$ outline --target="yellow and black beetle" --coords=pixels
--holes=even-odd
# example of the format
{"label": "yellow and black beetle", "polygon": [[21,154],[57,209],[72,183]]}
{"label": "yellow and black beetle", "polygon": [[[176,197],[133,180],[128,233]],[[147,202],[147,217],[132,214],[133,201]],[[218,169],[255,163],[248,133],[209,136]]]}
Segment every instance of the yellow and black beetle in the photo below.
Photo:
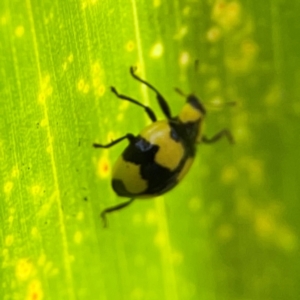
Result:
{"label": "yellow and black beetle", "polygon": [[141,131],[139,135],[135,136],[129,133],[105,145],[94,143],[94,148],[107,148],[111,147],[125,139],[127,139],[129,143],[115,164],[112,173],[112,186],[117,195],[124,197],[131,197],[128,201],[105,209],[101,214],[105,227],[106,225],[106,214],[123,208],[129,205],[135,198],[152,198],[163,194],[170,190],[178,184],[188,171],[192,164],[196,153],[196,145],[201,142],[208,143],[212,143],[217,141],[221,138],[226,137],[232,144],[233,140],[231,133],[226,129],[219,132],[211,138],[208,138],[202,134],[202,126],[206,111],[200,100],[195,95],[191,94],[186,97],[186,102],[178,116],[172,118],[170,109],[167,102],[157,89],[146,81],[138,77],[135,73],[135,68],[131,67],[130,72],[134,79],[142,83],[155,92],[158,103],[166,119],[158,121],[152,109],[129,97],[118,93],[114,87],[111,87],[111,91],[120,99],[128,101],[144,108],[152,123]]}

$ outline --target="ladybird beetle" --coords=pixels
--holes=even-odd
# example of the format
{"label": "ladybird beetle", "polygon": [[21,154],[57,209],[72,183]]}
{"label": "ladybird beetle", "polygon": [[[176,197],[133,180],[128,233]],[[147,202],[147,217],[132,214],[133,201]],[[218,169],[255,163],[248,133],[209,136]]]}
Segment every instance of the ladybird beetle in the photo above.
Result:
{"label": "ladybird beetle", "polygon": [[115,87],[111,87],[111,90],[119,99],[128,101],[137,105],[143,108],[153,123],[146,127],[136,136],[130,133],[123,136],[105,145],[94,143],[94,148],[109,148],[126,139],[130,142],[116,162],[112,171],[112,186],[117,195],[123,197],[129,197],[129,201],[104,209],[101,216],[106,227],[106,214],[123,208],[132,203],[134,199],[152,198],[163,194],[175,187],[182,179],[188,171],[193,163],[196,152],[196,145],[201,142],[206,143],[212,143],[217,141],[223,137],[226,137],[230,143],[233,143],[233,138],[229,130],[224,129],[217,133],[211,139],[202,134],[203,121],[206,114],[206,109],[198,98],[193,94],[186,96],[186,102],[178,116],[172,117],[168,103],[155,87],[135,74],[135,67],[130,67],[130,73],[134,79],[142,83],[155,92],[158,103],[166,119],[158,121],[155,114],[151,108],[127,96],[118,93]]}

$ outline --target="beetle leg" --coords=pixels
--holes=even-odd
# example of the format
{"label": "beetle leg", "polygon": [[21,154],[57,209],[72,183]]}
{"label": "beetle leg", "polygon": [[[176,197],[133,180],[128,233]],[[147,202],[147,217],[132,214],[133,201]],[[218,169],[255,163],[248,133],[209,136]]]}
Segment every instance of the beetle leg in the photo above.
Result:
{"label": "beetle leg", "polygon": [[126,207],[131,204],[134,200],[134,198],[132,198],[127,201],[119,204],[115,206],[109,207],[103,210],[100,215],[103,221],[103,226],[106,227],[107,227],[107,221],[106,214],[109,213],[113,212],[117,210],[119,210]]}
{"label": "beetle leg", "polygon": [[212,137],[210,138],[208,138],[205,136],[202,137],[202,142],[207,143],[207,144],[216,142],[220,140],[221,138],[226,137],[229,142],[229,143],[234,144],[234,139],[231,133],[228,129],[223,129]]}
{"label": "beetle leg", "polygon": [[167,102],[164,98],[155,87],[154,88],[151,84],[137,76],[135,73],[136,68],[134,67],[130,67],[130,72],[133,77],[133,78],[149,87],[152,90],[156,93],[156,97],[158,101],[160,107],[167,119],[171,119],[171,112],[169,106]]}
{"label": "beetle leg", "polygon": [[128,139],[130,143],[134,142],[135,138],[134,135],[130,134],[126,134],[126,135],[115,140],[110,143],[105,145],[94,143],[93,142],[93,147],[98,148],[109,148],[113,146],[118,143],[127,138]]}
{"label": "beetle leg", "polygon": [[133,99],[129,97],[118,93],[116,89],[113,87],[111,87],[111,90],[118,98],[129,101],[130,102],[135,104],[144,108],[147,114],[152,121],[155,122],[157,119],[155,115],[155,114],[151,108],[142,104],[136,100]]}

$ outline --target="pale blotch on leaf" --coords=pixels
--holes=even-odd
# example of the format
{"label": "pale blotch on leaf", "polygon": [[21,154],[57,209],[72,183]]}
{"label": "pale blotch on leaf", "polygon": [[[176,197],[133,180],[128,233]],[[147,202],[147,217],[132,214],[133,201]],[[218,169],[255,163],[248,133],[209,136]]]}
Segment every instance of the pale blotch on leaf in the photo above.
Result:
{"label": "pale blotch on leaf", "polygon": [[230,71],[234,73],[246,73],[251,71],[254,66],[254,63],[257,56],[258,51],[258,47],[252,40],[248,39],[248,40],[242,42],[236,50],[236,53],[231,56],[228,56],[225,60],[225,62]]}
{"label": "pale blotch on leaf", "polygon": [[31,187],[31,194],[34,196],[38,196],[42,194],[42,190],[41,186],[37,185],[35,185]]}
{"label": "pale blotch on leaf", "polygon": [[46,255],[43,253],[39,256],[38,261],[38,266],[44,266],[46,262]]}
{"label": "pale blotch on leaf", "polygon": [[32,262],[27,258],[23,258],[18,260],[17,259],[15,272],[16,274],[16,278],[21,281],[27,280],[32,274],[34,269]]}
{"label": "pale blotch on leaf", "polygon": [[199,211],[199,208],[200,210],[202,204],[200,199],[198,197],[194,197],[190,199],[188,203],[188,207],[190,211],[195,212]]}
{"label": "pale blotch on leaf", "polygon": [[63,63],[62,67],[64,71],[66,71],[69,65],[70,64],[72,63],[74,59],[74,55],[71,53]]}
{"label": "pale blotch on leaf", "polygon": [[153,0],[153,6],[156,8],[160,6],[161,4],[161,0]]}
{"label": "pale blotch on leaf", "polygon": [[171,255],[171,259],[173,264],[177,266],[182,264],[183,263],[184,257],[182,253],[177,251],[174,251]]}
{"label": "pale blotch on leaf", "polygon": [[110,174],[110,162],[107,157],[106,155],[102,155],[99,160],[98,162],[97,173],[99,177],[104,178],[108,177]]}
{"label": "pale blotch on leaf", "polygon": [[264,162],[260,160],[254,158],[250,156],[243,156],[238,163],[241,168],[247,172],[248,177],[248,181],[253,185],[258,186],[263,184],[265,175],[264,168]]}
{"label": "pale blotch on leaf", "polygon": [[166,236],[163,232],[159,231],[158,231],[154,238],[154,243],[157,247],[161,247],[160,248],[165,246],[167,242],[167,240]]}
{"label": "pale blotch on leaf", "polygon": [[53,268],[53,263],[50,261],[46,261],[44,267],[44,273],[46,274],[50,274],[52,272]]}
{"label": "pale blotch on leaf", "polygon": [[8,218],[8,222],[10,225],[11,226],[13,224],[14,220],[14,216],[12,215],[11,214]]}
{"label": "pale blotch on leaf", "polygon": [[[216,77],[212,77],[207,83],[207,88],[209,92],[215,92],[220,89],[221,83],[220,84],[220,79]],[[224,101],[220,101],[221,104]],[[220,99],[219,96],[218,99]]]}
{"label": "pale blotch on leaf", "polygon": [[20,172],[18,166],[17,165],[13,167],[12,170],[12,175],[11,173],[12,178],[18,178],[20,174]]}
{"label": "pale blotch on leaf", "polygon": [[72,63],[74,59],[74,57],[73,53],[70,53],[70,54],[67,59],[68,59],[69,63]]}
{"label": "pale blotch on leaf", "polygon": [[222,0],[218,0],[220,1],[216,1],[215,5],[213,6],[212,15],[212,19],[217,23],[223,28],[227,30],[230,30],[235,27],[240,23],[241,19],[241,6],[239,2],[234,1],[227,3]]}
{"label": "pale blotch on leaf", "polygon": [[52,95],[53,91],[53,88],[50,83],[50,75],[46,75],[41,79],[40,86],[40,91],[38,95],[38,102],[42,104],[45,104],[47,98]]}
{"label": "pale blotch on leaf", "polygon": [[223,224],[218,228],[217,233],[218,236],[221,241],[226,242],[232,239],[234,233],[233,226],[230,224]]}
{"label": "pale blotch on leaf", "polygon": [[290,252],[294,251],[298,249],[298,238],[297,236],[291,229],[284,225],[282,225],[278,228],[277,233],[277,238],[275,238],[275,240],[277,243],[278,247],[288,252]]}
{"label": "pale blotch on leaf", "polygon": [[239,175],[239,173],[236,167],[235,166],[227,165],[222,169],[221,176],[221,181],[225,184],[229,184],[233,183],[238,179]]}
{"label": "pale blotch on leaf", "polygon": [[18,37],[22,37],[24,35],[24,31],[25,31],[23,26],[21,25],[19,25],[15,30],[15,35]]}
{"label": "pale blotch on leaf", "polygon": [[85,82],[84,79],[79,79],[79,81],[77,83],[77,87],[78,91],[82,92],[82,93],[86,94],[88,93],[90,88],[88,83]]}
{"label": "pale blotch on leaf", "polygon": [[158,58],[162,56],[164,49],[162,44],[160,43],[156,43],[152,48],[150,52],[150,56],[153,58]]}
{"label": "pale blotch on leaf", "polygon": [[6,194],[10,194],[13,188],[13,184],[14,185],[12,181],[9,181],[5,183],[4,186],[4,193]]}
{"label": "pale blotch on leaf", "polygon": [[135,43],[132,41],[128,41],[126,45],[126,47],[125,47],[128,52],[132,52],[135,48]]}
{"label": "pale blotch on leaf", "polygon": [[38,228],[37,227],[33,227],[31,230],[31,235],[33,238],[37,238],[40,237]]}
{"label": "pale blotch on leaf", "polygon": [[143,289],[139,287],[135,287],[132,291],[130,297],[130,299],[134,300],[138,300],[145,299],[145,293]]}
{"label": "pale blotch on leaf", "polygon": [[35,279],[31,281],[28,286],[28,290],[26,300],[42,300],[44,296],[42,286],[40,281],[36,279]]}
{"label": "pale blotch on leaf", "polygon": [[190,6],[188,6],[184,7],[184,9],[182,11],[182,12],[184,16],[188,16],[190,14],[191,8]]}
{"label": "pale blotch on leaf", "polygon": [[81,231],[77,231],[74,235],[74,241],[76,244],[80,244],[82,241],[82,232]]}
{"label": "pale blotch on leaf", "polygon": [[155,210],[151,209],[149,209],[146,213],[146,224],[151,225],[153,225],[157,223],[157,214]]}
{"label": "pale blotch on leaf", "polygon": [[80,213],[79,211],[76,217],[77,220],[79,221],[83,220],[84,216],[84,214],[81,210]]}
{"label": "pale blotch on leaf", "polygon": [[48,123],[47,119],[42,119],[40,122],[40,126],[42,127],[46,127],[48,124]]}
{"label": "pale blotch on leaf", "polygon": [[88,93],[90,88],[89,85],[90,84],[85,84],[84,88],[83,89],[83,93],[86,94]]}
{"label": "pale blotch on leaf", "polygon": [[106,89],[104,85],[102,84],[100,84],[96,89],[96,95],[100,97],[104,95]]}
{"label": "pale blotch on leaf", "polygon": [[104,72],[103,69],[98,61],[96,61],[92,64],[91,68],[92,78],[92,84],[95,95],[100,97],[101,96],[105,93],[105,86],[103,80],[104,76]]}
{"label": "pale blotch on leaf", "polygon": [[124,114],[122,113],[118,113],[117,118],[116,116],[116,120],[119,122],[122,122],[124,118]]}
{"label": "pale blotch on leaf", "polygon": [[187,26],[183,26],[179,29],[178,33],[175,34],[174,38],[178,40],[182,39],[188,32],[188,28]]}
{"label": "pale blotch on leaf", "polygon": [[107,141],[110,142],[114,140],[116,135],[113,131],[109,131],[107,135]]}
{"label": "pale blotch on leaf", "polygon": [[211,28],[207,31],[207,32],[206,36],[208,41],[212,43],[214,43],[220,40],[221,35],[221,31],[220,31],[219,27],[215,26]]}
{"label": "pale blotch on leaf", "polygon": [[240,144],[244,144],[242,143],[247,142],[247,144],[251,143],[253,139],[251,135],[252,135],[252,133],[249,129],[249,123],[251,119],[248,112],[245,110],[239,110],[239,113],[234,115],[233,124],[235,129],[234,130],[234,137],[236,141]]}
{"label": "pale blotch on leaf", "polygon": [[1,17],[0,21],[1,25],[6,25],[8,22],[8,17],[4,15],[4,16]]}
{"label": "pale blotch on leaf", "polygon": [[186,52],[183,52],[181,53],[179,58],[179,62],[181,66],[185,66],[189,63],[190,59],[190,55],[189,53],[185,51]]}
{"label": "pale blotch on leaf", "polygon": [[9,247],[13,244],[14,240],[14,236],[12,235],[8,235],[7,237],[6,235],[5,242],[5,246]]}
{"label": "pale blotch on leaf", "polygon": [[93,6],[93,5],[97,4],[98,0],[83,0],[82,3],[82,9],[85,9],[89,6]]}

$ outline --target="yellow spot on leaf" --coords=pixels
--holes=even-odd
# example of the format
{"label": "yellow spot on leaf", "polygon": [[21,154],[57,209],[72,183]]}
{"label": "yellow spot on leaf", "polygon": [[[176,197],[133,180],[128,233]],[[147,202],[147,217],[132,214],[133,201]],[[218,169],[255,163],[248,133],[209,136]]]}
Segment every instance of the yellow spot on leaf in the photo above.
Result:
{"label": "yellow spot on leaf", "polygon": [[12,245],[14,241],[14,236],[12,235],[8,235],[5,239],[5,245],[8,247]]}
{"label": "yellow spot on leaf", "polygon": [[180,28],[178,32],[178,33],[175,34],[174,38],[178,40],[182,39],[188,32],[188,27],[186,26],[184,26]]}
{"label": "yellow spot on leaf", "polygon": [[197,197],[193,197],[188,203],[188,208],[189,206],[190,211],[195,212],[199,211],[199,210],[201,207],[201,200],[198,198]]}
{"label": "yellow spot on leaf", "polygon": [[102,155],[99,160],[98,163],[98,169],[97,167],[98,172],[97,172],[99,177],[104,178],[106,178],[110,173],[110,163],[106,155]]}
{"label": "yellow spot on leaf", "polygon": [[31,230],[31,234],[33,238],[35,238],[39,237],[39,231],[37,227],[33,227]]}
{"label": "yellow spot on leaf", "polygon": [[77,220],[79,221],[83,220],[84,216],[84,213],[81,211],[80,213],[79,211],[76,217]]}
{"label": "yellow spot on leaf", "polygon": [[106,90],[104,85],[100,84],[96,89],[95,94],[96,92],[96,95],[100,97],[104,95],[105,91]]}
{"label": "yellow spot on leaf", "polygon": [[240,23],[241,17],[241,8],[240,3],[239,3],[235,1],[229,2],[229,3],[223,0],[218,0],[215,4],[213,8],[212,15],[213,20],[217,23],[223,28],[227,30],[229,30],[236,26]]}
{"label": "yellow spot on leaf", "polygon": [[22,37],[24,34],[24,27],[20,25],[21,26],[18,26],[15,30],[15,35],[18,37]]}
{"label": "yellow spot on leaf", "polygon": [[179,266],[177,265],[181,265],[183,261],[184,256],[183,255],[181,252],[175,251],[172,254],[171,259],[173,264]]}
{"label": "yellow spot on leaf", "polygon": [[83,79],[80,79],[77,84],[77,88],[79,91],[83,91],[85,84],[85,83]]}
{"label": "yellow spot on leaf", "polygon": [[16,275],[17,279],[23,281],[28,279],[32,274],[33,270],[33,266],[30,260],[28,259],[22,258],[24,259],[19,259],[16,264]]}
{"label": "yellow spot on leaf", "polygon": [[190,60],[190,54],[187,52],[183,52],[180,54],[179,63],[180,61],[180,65],[184,66],[188,64]]}
{"label": "yellow spot on leaf", "polygon": [[46,260],[46,256],[43,252],[43,255],[42,253],[38,259],[38,265],[41,266],[45,265]]}
{"label": "yellow spot on leaf", "polygon": [[162,248],[160,247],[164,247],[167,241],[165,234],[162,232],[158,232],[154,238],[154,244],[159,247]]}
{"label": "yellow spot on leaf", "polygon": [[153,0],[153,6],[156,8],[160,6],[161,4],[161,0]]}
{"label": "yellow spot on leaf", "polygon": [[157,223],[157,214],[155,210],[151,209],[147,211],[146,216],[146,222],[148,225],[152,225]]}
{"label": "yellow spot on leaf", "polygon": [[91,69],[92,73],[92,85],[96,96],[101,96],[105,93],[104,76],[104,72],[102,68],[100,63],[97,61],[95,62],[94,62]]}
{"label": "yellow spot on leaf", "polygon": [[48,123],[46,119],[42,119],[40,123],[41,128],[42,127],[46,127],[48,124]]}
{"label": "yellow spot on leaf", "polygon": [[12,170],[12,172],[11,176],[14,178],[18,178],[20,174],[20,172],[18,166],[14,166]]}
{"label": "yellow spot on leaf", "polygon": [[77,231],[74,236],[74,242],[78,244],[80,244],[82,240],[82,233],[79,231]]}
{"label": "yellow spot on leaf", "polygon": [[128,41],[126,45],[126,50],[129,52],[133,51],[135,49],[135,45],[133,41]]}
{"label": "yellow spot on leaf", "polygon": [[52,95],[53,91],[53,88],[50,83],[50,75],[46,75],[41,79],[40,86],[40,90],[38,95],[38,99],[39,103],[44,104],[45,104],[47,98]]}
{"label": "yellow spot on leaf", "polygon": [[8,16],[5,16],[5,15],[1,17],[0,21],[1,25],[6,25],[8,21]]}
{"label": "yellow spot on leaf", "polygon": [[43,293],[42,286],[40,281],[35,279],[30,282],[28,286],[28,290],[26,300],[42,300],[43,298]]}
{"label": "yellow spot on leaf", "polygon": [[158,58],[162,56],[163,52],[164,49],[162,44],[160,43],[156,43],[152,48],[150,52],[150,56],[153,58]]}
{"label": "yellow spot on leaf", "polygon": [[232,183],[237,179],[239,174],[238,173],[237,168],[233,166],[225,166],[222,171],[221,178],[222,182],[226,184],[228,184]]}
{"label": "yellow spot on leaf", "polygon": [[4,193],[6,194],[10,194],[12,190],[14,184],[12,183],[14,182],[9,181],[5,183],[4,186]]}
{"label": "yellow spot on leaf", "polygon": [[228,224],[223,224],[219,227],[218,232],[218,237],[223,241],[227,241],[231,239],[233,235],[233,229],[232,225]]}
{"label": "yellow spot on leaf", "polygon": [[74,59],[74,55],[72,53],[68,56],[67,60],[68,58],[69,63],[72,63]]}
{"label": "yellow spot on leaf", "polygon": [[31,194],[34,196],[40,195],[42,193],[42,189],[39,185],[35,185],[31,187]]}
{"label": "yellow spot on leaf", "polygon": [[216,26],[215,26],[211,28],[210,28],[207,33],[207,40],[212,43],[214,43],[218,41],[219,41],[220,37],[221,37],[221,33],[220,29]]}

